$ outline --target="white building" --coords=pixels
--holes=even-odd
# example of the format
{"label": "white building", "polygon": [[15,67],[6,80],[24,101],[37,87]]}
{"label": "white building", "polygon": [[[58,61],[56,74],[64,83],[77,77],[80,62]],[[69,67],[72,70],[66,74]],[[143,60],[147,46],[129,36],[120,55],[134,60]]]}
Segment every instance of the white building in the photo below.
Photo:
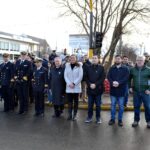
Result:
{"label": "white building", "polygon": [[2,59],[3,52],[4,53],[9,53],[12,60],[13,58],[14,60],[14,56],[19,55],[21,51],[25,51],[34,53],[40,55],[40,53],[47,51],[51,50],[50,49],[50,48],[47,42],[46,41],[46,40],[30,36],[26,35],[14,35],[9,33],[1,32],[0,33],[0,59]]}

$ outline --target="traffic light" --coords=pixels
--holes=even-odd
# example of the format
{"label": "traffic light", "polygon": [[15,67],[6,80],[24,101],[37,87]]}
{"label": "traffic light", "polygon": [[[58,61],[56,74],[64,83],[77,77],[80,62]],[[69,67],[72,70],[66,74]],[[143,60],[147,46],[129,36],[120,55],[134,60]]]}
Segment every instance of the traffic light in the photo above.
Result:
{"label": "traffic light", "polygon": [[96,40],[95,44],[96,48],[101,48],[102,47],[103,33],[99,32],[96,32],[96,39],[94,40]]}

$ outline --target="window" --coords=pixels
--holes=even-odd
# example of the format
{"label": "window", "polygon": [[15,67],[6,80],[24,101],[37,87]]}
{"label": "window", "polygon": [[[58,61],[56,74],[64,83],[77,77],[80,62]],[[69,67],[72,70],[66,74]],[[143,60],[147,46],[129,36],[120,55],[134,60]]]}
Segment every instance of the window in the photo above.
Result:
{"label": "window", "polygon": [[14,43],[12,48],[14,52],[16,49],[16,44],[15,45]]}
{"label": "window", "polygon": [[0,41],[0,50],[9,50],[9,43],[7,42]]}
{"label": "window", "polygon": [[16,44],[16,51],[19,51],[19,44]]}
{"label": "window", "polygon": [[17,43],[11,43],[10,46],[10,50],[13,51],[19,51],[20,47],[21,46]]}
{"label": "window", "polygon": [[4,42],[1,42],[1,49],[4,50]]}
{"label": "window", "polygon": [[9,50],[9,43],[8,42],[4,42],[4,50]]}
{"label": "window", "polygon": [[14,44],[10,43],[10,51],[14,50],[13,49],[13,45]]}

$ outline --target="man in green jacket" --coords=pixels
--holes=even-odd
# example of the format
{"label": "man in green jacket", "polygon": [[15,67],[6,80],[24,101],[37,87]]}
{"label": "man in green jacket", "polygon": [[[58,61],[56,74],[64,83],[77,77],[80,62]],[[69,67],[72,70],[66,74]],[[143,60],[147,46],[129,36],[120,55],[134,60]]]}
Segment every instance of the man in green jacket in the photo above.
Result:
{"label": "man in green jacket", "polygon": [[144,64],[145,62],[145,57],[143,56],[138,56],[136,60],[136,65],[135,67],[131,69],[130,74],[130,92],[133,92],[133,96],[134,112],[134,121],[132,125],[132,127],[137,127],[140,120],[140,108],[142,103],[144,104],[145,112],[145,117],[147,124],[147,128],[150,128],[150,68],[149,68]]}

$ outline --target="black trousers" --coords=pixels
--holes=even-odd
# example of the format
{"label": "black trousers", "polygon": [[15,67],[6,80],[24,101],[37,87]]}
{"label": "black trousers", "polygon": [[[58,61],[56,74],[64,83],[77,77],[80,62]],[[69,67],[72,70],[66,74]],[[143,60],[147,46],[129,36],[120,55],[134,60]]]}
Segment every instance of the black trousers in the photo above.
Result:
{"label": "black trousers", "polygon": [[29,81],[29,94],[30,104],[34,103],[34,97],[33,90],[32,83],[33,82]]}
{"label": "black trousers", "polygon": [[13,93],[14,105],[16,108],[18,106],[19,100],[17,92],[17,90],[16,86],[14,86],[13,91]]}
{"label": "black trousers", "polygon": [[11,86],[7,85],[6,86],[2,86],[1,90],[3,99],[4,99],[4,111],[7,111],[15,109],[14,108],[14,104],[13,93],[13,89],[9,87]]}
{"label": "black trousers", "polygon": [[18,83],[17,86],[17,92],[19,100],[19,112],[29,111],[28,110],[28,105],[29,99],[28,101],[29,95],[29,90],[28,83],[26,82],[22,82],[24,83]]}
{"label": "black trousers", "polygon": [[35,112],[38,114],[44,113],[44,91],[34,91],[35,105]]}
{"label": "black trousers", "polygon": [[68,103],[68,112],[71,117],[73,112],[73,115],[76,115],[78,110],[79,97],[79,93],[67,93]]}
{"label": "black trousers", "polygon": [[60,104],[62,105],[54,105],[54,111],[56,116],[58,117],[62,114],[60,113],[63,113],[64,108],[64,104]]}

